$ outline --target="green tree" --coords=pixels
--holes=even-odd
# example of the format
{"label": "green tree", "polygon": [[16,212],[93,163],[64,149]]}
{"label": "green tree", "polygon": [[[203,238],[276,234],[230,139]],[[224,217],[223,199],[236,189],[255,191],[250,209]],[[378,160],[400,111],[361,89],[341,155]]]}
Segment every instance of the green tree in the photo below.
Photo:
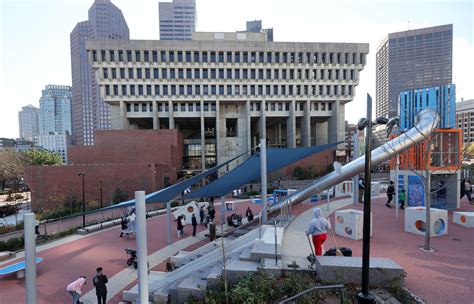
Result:
{"label": "green tree", "polygon": [[25,152],[28,158],[28,163],[31,165],[38,165],[42,166],[47,165],[59,165],[63,164],[63,163],[61,155],[47,150],[33,149],[32,149]]}
{"label": "green tree", "polygon": [[8,148],[0,150],[0,187],[3,192],[8,182],[9,183],[13,184],[13,187],[16,188],[24,174],[24,168],[27,163],[27,159],[24,154],[13,149]]}
{"label": "green tree", "polygon": [[113,204],[117,204],[124,201],[128,199],[128,195],[127,191],[123,190],[117,187],[112,195],[112,202]]}

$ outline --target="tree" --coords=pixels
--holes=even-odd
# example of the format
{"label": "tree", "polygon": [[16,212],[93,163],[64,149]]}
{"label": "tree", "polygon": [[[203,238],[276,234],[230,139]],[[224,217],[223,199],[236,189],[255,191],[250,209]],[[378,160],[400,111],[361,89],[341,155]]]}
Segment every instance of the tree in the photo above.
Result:
{"label": "tree", "polygon": [[112,195],[112,202],[113,204],[117,204],[124,201],[128,199],[128,195],[127,191],[123,190],[120,188],[116,188],[113,194]]}
{"label": "tree", "polygon": [[8,183],[12,183],[15,189],[17,188],[20,181],[24,174],[24,168],[27,163],[27,160],[24,154],[13,149],[8,148],[0,150],[0,186],[2,191],[5,189]]}
{"label": "tree", "polygon": [[62,158],[61,155],[47,150],[33,149],[32,149],[25,152],[27,156],[29,165],[33,165],[44,166],[59,165],[63,164]]}

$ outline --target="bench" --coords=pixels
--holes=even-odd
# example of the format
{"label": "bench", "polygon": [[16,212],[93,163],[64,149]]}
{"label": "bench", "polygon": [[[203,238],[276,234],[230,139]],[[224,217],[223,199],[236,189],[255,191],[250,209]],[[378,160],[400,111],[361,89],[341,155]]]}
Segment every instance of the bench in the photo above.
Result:
{"label": "bench", "polygon": [[[16,273],[17,278],[23,278],[25,275],[25,269],[26,265],[25,261],[22,261],[17,263],[4,267],[0,269],[0,276],[7,275],[7,274]],[[36,264],[37,264],[43,261],[43,258],[37,256],[36,260]]]}
{"label": "bench", "polygon": [[0,252],[0,261],[4,261],[8,259],[12,258],[16,256],[16,253],[14,252],[7,251],[4,251]]}

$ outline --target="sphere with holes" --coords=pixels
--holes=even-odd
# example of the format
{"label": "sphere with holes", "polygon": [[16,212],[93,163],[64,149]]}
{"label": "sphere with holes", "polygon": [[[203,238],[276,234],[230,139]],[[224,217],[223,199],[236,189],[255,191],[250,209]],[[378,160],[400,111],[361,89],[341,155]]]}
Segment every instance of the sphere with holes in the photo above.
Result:
{"label": "sphere with holes", "polygon": [[453,222],[462,226],[470,228],[474,228],[474,212],[466,212],[457,211],[453,212]]}
{"label": "sphere with holes", "polygon": [[[426,231],[427,227],[426,222],[426,207],[409,207],[405,209],[405,231],[416,234],[421,236],[425,236]],[[431,225],[430,226],[430,236],[433,237],[439,236],[447,234],[448,230],[448,214],[447,210],[445,210],[434,208],[430,208]]]}
{"label": "sphere with holes", "polygon": [[[351,209],[342,210],[336,211],[335,216],[335,233],[341,236],[349,238],[354,240],[358,240],[363,238],[363,211]],[[371,231],[370,235],[372,236],[372,213],[371,216]]]}

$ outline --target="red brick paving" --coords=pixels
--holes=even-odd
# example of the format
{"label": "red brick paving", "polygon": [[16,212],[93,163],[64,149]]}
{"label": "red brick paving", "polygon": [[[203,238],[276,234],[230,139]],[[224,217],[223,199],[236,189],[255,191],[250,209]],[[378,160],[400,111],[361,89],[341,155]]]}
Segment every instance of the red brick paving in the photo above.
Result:
{"label": "red brick paving", "polygon": [[[45,259],[37,268],[37,278],[38,304],[64,303],[70,300],[70,296],[65,291],[66,285],[81,275],[87,275],[88,281],[82,293],[86,294],[93,287],[90,279],[95,273],[95,267],[102,266],[105,274],[111,277],[126,267],[126,255],[124,248],[130,247],[135,248],[136,244],[135,239],[119,238],[120,226],[87,237],[40,252],[36,255]],[[24,280],[18,280],[13,274],[0,278],[0,304],[7,303],[21,303],[25,301]],[[165,215],[148,219],[147,227],[148,239],[148,251],[149,255],[166,246],[167,241]],[[244,213],[247,206],[251,206],[254,213],[258,213],[261,207],[249,202],[236,204],[237,212]],[[173,241],[178,240],[175,231],[177,225],[173,223]],[[191,233],[191,227],[186,227],[185,231],[187,238]],[[204,226],[198,225],[198,232],[204,230]],[[219,209],[215,217],[219,220]],[[10,264],[19,260],[13,260]]]}

